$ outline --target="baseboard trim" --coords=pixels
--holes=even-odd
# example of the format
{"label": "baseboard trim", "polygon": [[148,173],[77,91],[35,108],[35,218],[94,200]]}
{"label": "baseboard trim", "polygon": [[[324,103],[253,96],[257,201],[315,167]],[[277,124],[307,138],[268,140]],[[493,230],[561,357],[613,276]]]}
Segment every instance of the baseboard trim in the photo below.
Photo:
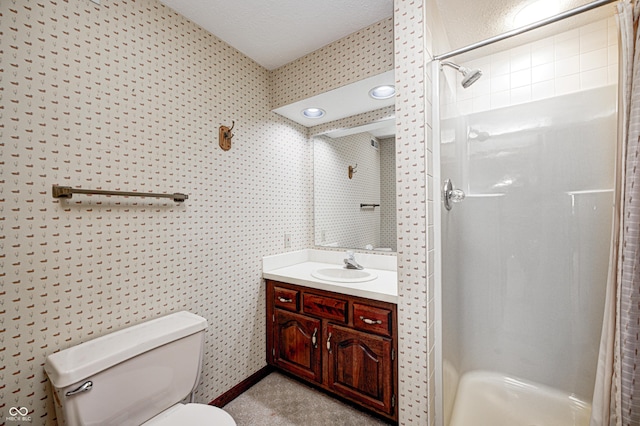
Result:
{"label": "baseboard trim", "polygon": [[223,407],[246,391],[261,380],[274,371],[273,367],[268,365],[264,367],[226,392],[216,398],[208,404],[211,405],[222,408]]}

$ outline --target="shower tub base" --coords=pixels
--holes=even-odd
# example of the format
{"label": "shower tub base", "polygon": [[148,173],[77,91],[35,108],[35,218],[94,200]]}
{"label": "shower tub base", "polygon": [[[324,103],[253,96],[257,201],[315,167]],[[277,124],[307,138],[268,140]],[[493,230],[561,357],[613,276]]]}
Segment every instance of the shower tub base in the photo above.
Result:
{"label": "shower tub base", "polygon": [[451,415],[449,426],[588,426],[591,412],[591,405],[573,396],[549,387],[505,376],[498,373],[482,371],[474,371],[463,374],[458,385],[455,402]]}

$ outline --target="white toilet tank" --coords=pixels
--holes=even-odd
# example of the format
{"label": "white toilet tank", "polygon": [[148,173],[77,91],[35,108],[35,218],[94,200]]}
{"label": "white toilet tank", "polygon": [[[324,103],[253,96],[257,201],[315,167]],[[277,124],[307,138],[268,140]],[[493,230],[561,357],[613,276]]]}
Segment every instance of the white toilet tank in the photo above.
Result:
{"label": "white toilet tank", "polygon": [[60,425],[116,425],[120,426],[139,425],[186,398],[198,383],[202,363],[204,334],[207,323],[205,318],[183,311],[146,322],[97,338],[48,356],[44,368],[53,386],[57,417]]}

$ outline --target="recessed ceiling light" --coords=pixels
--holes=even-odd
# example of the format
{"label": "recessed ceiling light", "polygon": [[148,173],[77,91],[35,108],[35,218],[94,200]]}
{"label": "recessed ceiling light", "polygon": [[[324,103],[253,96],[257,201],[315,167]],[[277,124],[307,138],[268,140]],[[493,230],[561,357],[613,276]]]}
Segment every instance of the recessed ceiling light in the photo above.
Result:
{"label": "recessed ceiling light", "polygon": [[392,85],[381,85],[383,86],[378,86],[372,89],[369,94],[373,99],[382,100],[392,98],[395,94],[395,87]]}
{"label": "recessed ceiling light", "polygon": [[513,15],[513,24],[515,28],[519,28],[555,15],[560,12],[560,3],[556,0],[534,0],[528,2]]}
{"label": "recessed ceiling light", "polygon": [[318,108],[307,108],[302,111],[302,115],[306,117],[306,118],[310,118],[314,119],[315,118],[320,118],[324,116],[326,112],[322,109]]}

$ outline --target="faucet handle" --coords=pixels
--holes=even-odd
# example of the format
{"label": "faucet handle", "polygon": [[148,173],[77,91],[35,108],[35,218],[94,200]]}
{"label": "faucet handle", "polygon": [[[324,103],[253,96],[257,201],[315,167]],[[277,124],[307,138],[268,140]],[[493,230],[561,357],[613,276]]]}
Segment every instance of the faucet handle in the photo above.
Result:
{"label": "faucet handle", "polygon": [[346,251],[347,258],[343,260],[345,264],[345,268],[350,269],[363,269],[363,267],[356,262],[354,252],[350,251]]}

